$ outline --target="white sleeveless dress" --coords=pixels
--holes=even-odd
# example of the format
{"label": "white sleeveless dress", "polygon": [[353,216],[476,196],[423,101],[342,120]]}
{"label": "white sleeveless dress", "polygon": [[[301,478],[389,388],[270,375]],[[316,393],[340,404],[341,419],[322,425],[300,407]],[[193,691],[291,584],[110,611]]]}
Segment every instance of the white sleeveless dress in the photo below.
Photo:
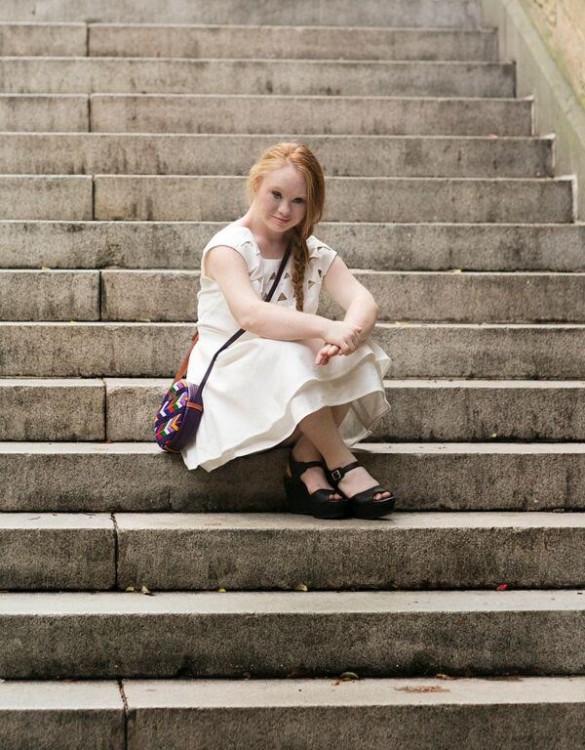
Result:
{"label": "white sleeveless dress", "polygon": [[[182,450],[182,455],[188,470],[200,467],[210,471],[237,457],[275,447],[290,436],[303,418],[325,406],[352,404],[340,429],[345,442],[350,445],[367,437],[373,426],[390,408],[386,399],[382,380],[390,365],[390,360],[380,347],[371,340],[365,342],[351,355],[333,357],[325,367],[313,364],[316,354],[323,344],[321,340],[284,341],[264,338],[247,331],[217,358],[203,393],[204,413],[196,438]],[[198,305],[198,323],[199,339],[190,356],[187,377],[190,382],[199,383],[216,351],[239,328],[217,283],[204,275],[202,269]],[[232,247],[241,254],[247,265],[251,283],[259,298],[269,291],[279,266],[280,260],[263,258],[253,235],[248,228],[232,223],[217,233],[204,248],[203,257],[211,248],[221,245]],[[308,240],[310,259],[304,282],[304,312],[317,313],[322,281],[337,253],[312,235]],[[295,309],[290,260],[270,302]]]}

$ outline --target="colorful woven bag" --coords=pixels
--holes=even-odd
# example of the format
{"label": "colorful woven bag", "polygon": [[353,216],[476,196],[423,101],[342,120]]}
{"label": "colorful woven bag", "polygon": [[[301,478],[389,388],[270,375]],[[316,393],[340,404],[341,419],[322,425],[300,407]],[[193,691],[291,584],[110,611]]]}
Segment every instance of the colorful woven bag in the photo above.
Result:
{"label": "colorful woven bag", "polygon": [[[166,393],[154,421],[154,431],[155,439],[161,449],[170,453],[178,453],[195,437],[201,421],[204,409],[202,396],[205,385],[218,355],[244,333],[244,329],[238,329],[220,348],[214,355],[199,385],[188,382],[185,378],[191,353],[198,339],[198,332],[193,337],[191,346],[171,386]],[[281,262],[275,279],[270,290],[264,297],[264,301],[270,301],[279,282],[290,255],[290,245]]]}

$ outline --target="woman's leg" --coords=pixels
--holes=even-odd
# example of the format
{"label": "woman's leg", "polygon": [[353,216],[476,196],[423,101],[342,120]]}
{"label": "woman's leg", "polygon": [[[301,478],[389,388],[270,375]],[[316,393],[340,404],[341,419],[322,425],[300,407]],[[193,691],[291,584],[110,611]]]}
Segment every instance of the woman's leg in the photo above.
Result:
{"label": "woman's leg", "polygon": [[[340,436],[338,427],[347,413],[348,405],[337,407],[325,407],[309,415],[300,422],[299,429],[302,435],[294,447],[293,454],[296,461],[311,461],[323,459],[330,469],[344,466],[356,460]],[[361,466],[345,475],[339,483],[339,489],[349,497],[378,485],[378,482]],[[308,469],[302,476],[310,494],[317,489],[331,486],[326,480],[321,469]],[[392,494],[385,491],[374,494],[374,500],[383,500]]]}

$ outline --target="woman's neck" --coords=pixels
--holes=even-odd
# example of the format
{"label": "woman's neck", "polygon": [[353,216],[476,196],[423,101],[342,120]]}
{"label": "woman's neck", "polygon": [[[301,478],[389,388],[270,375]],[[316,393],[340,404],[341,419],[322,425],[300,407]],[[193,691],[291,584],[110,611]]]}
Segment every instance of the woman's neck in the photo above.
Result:
{"label": "woman's neck", "polygon": [[250,209],[243,217],[235,223],[247,227],[252,233],[263,257],[276,259],[281,258],[284,254],[288,244],[290,232],[282,233],[272,231],[261,222],[256,220]]}

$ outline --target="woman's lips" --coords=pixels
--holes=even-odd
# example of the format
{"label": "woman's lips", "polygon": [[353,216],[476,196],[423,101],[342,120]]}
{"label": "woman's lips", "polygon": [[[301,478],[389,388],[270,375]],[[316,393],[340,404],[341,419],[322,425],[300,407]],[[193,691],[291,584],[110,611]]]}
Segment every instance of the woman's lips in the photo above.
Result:
{"label": "woman's lips", "polygon": [[275,221],[276,221],[281,224],[285,224],[289,223],[290,220],[288,219],[284,219],[280,217],[276,216],[274,216]]}

